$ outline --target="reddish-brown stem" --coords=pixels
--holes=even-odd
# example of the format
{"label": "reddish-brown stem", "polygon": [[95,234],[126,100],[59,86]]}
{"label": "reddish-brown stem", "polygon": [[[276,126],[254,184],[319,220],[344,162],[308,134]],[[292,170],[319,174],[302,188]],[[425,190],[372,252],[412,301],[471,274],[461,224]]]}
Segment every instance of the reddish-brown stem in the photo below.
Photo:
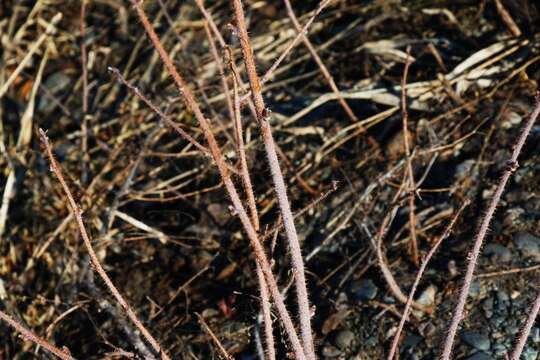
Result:
{"label": "reddish-brown stem", "polygon": [[59,181],[66,195],[70,209],[76,221],[85,246],[89,254],[91,262],[95,270],[105,283],[107,287],[130,319],[143,335],[148,342],[159,355],[165,360],[170,360],[170,358],[161,346],[150,333],[142,323],[127,302],[120,293],[103,268],[92,246],[91,241],[85,227],[82,217],[82,211],[77,204],[74,199],[54,157],[50,143],[45,131],[39,128],[41,141],[45,147],[50,161],[51,169],[55,174]]}
{"label": "reddish-brown stem", "polygon": [[49,352],[55,355],[59,358],[65,360],[74,360],[74,358],[70,355],[68,350],[63,351],[50,343],[44,339],[36,335],[32,332],[19,323],[10,316],[4,312],[0,311],[0,319],[17,331],[21,334],[23,338],[34,343],[39,346],[40,346]]}
{"label": "reddish-brown stem", "polygon": [[399,341],[399,339],[405,323],[408,319],[409,314],[412,308],[413,299],[421,279],[431,259],[438,249],[441,244],[450,234],[457,220],[464,209],[470,203],[466,200],[456,213],[440,237],[423,260],[409,294],[406,305],[404,310],[397,330],[394,336],[389,354],[387,358],[388,360],[392,360],[396,353]]}
{"label": "reddish-brown stem", "polygon": [[520,360],[520,357],[523,350],[527,341],[527,339],[534,324],[540,309],[540,292],[539,292],[531,308],[530,312],[528,316],[525,324],[516,343],[516,345],[510,357],[510,360]]}
{"label": "reddish-brown stem", "polygon": [[357,122],[358,119],[352,110],[342,96],[332,76],[309,39],[305,34],[295,14],[291,4],[289,0],[284,0],[287,10],[289,16],[298,34],[300,35],[301,39],[315,61],[326,80],[331,89],[337,97],[338,101],[348,116],[352,121]]}
{"label": "reddish-brown stem", "polygon": [[304,264],[293,216],[287,194],[287,190],[280,167],[269,121],[269,116],[261,93],[260,80],[257,74],[252,48],[250,44],[241,0],[233,0],[232,3],[234,12],[245,65],[247,72],[258,122],[260,126],[267,157],[270,168],[275,190],[280,208],[292,258],[292,264],[295,274],[295,285],[299,312],[300,324],[303,346],[306,355],[309,360],[315,360],[315,354],[311,325],[311,316],[304,270]]}
{"label": "reddish-brown stem", "polygon": [[305,359],[304,351],[301,344],[290,316],[286,308],[283,297],[280,292],[266,255],[251,221],[245,209],[234,185],[220,149],[210,127],[210,123],[203,114],[191,91],[177,70],[150,23],[139,1],[132,0],[138,15],[154,47],[158,52],[164,64],[184,99],[186,104],[194,114],[208,143],[209,148],[212,154],[231,200],[234,209],[238,215],[241,222],[253,248],[257,261],[263,272],[280,317],[290,341],[294,352],[297,359]]}
{"label": "reddish-brown stem", "polygon": [[533,126],[540,112],[540,94],[537,94],[536,105],[521,133],[516,143],[510,159],[506,164],[506,168],[497,186],[494,194],[489,203],[486,213],[481,222],[480,228],[475,237],[472,251],[467,256],[468,261],[467,268],[462,287],[460,291],[458,301],[449,327],[447,336],[443,345],[443,349],[441,355],[441,360],[449,360],[451,355],[454,341],[460,321],[463,317],[463,313],[466,302],[483,241],[487,233],[492,217],[501,198],[502,194],[509,179],[512,174],[518,168],[518,157]]}

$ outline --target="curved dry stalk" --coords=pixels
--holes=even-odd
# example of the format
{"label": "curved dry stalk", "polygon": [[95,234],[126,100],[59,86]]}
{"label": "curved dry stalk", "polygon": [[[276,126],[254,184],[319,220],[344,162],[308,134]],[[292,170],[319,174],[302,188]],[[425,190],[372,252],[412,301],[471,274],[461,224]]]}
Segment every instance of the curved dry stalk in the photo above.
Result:
{"label": "curved dry stalk", "polygon": [[468,261],[467,268],[462,287],[460,291],[459,297],[443,347],[441,355],[441,360],[449,360],[451,355],[455,336],[460,322],[463,317],[463,313],[477,262],[483,241],[487,233],[489,225],[507,183],[510,177],[518,168],[518,158],[524,144],[540,112],[540,93],[536,94],[536,105],[521,133],[516,143],[510,159],[507,164],[506,168],[498,184],[494,194],[489,204],[485,215],[482,220],[479,231],[476,234],[472,251],[467,255]]}
{"label": "curved dry stalk", "polygon": [[309,360],[315,360],[315,353],[311,325],[311,314],[306,284],[303,259],[293,216],[287,194],[287,190],[280,167],[275,145],[269,122],[269,116],[261,92],[260,80],[257,74],[252,49],[250,45],[241,0],[233,0],[232,4],[236,20],[238,33],[241,45],[244,61],[248,75],[253,101],[262,135],[268,161],[285,228],[290,250],[295,278],[295,285],[303,346],[306,355]]}
{"label": "curved dry stalk", "polygon": [[392,360],[396,353],[399,341],[399,339],[405,323],[408,319],[409,314],[411,310],[413,301],[417,288],[429,262],[441,244],[449,235],[461,213],[470,202],[467,199],[458,210],[442,234],[426,256],[422,262],[417,274],[414,282],[409,294],[406,305],[404,310],[397,330],[394,336],[389,354],[387,358],[388,360]]}
{"label": "curved dry stalk", "polygon": [[[404,174],[400,187],[392,199],[390,204],[394,204],[383,220],[373,241],[373,246],[374,246],[378,264],[384,279],[391,293],[396,299],[405,304],[406,304],[409,298],[405,295],[396,281],[388,265],[383,249],[383,240],[400,207],[399,199],[405,189],[406,181],[406,174]],[[412,300],[411,306],[416,309],[430,314],[432,311],[431,307],[424,306]],[[371,234],[364,225],[363,227],[367,235],[371,238]]]}
{"label": "curved dry stalk", "polygon": [[[395,205],[385,218],[384,218],[375,240],[375,252],[377,257],[377,261],[384,279],[393,296],[401,302],[405,304],[407,303],[408,299],[396,281],[389,267],[384,253],[382,247],[383,240],[389,228],[399,209],[399,205]],[[429,307],[424,306],[414,301],[410,305],[418,310],[428,313],[434,311]]]}
{"label": "curved dry stalk", "polygon": [[68,200],[69,206],[72,213],[75,218],[85,246],[89,254],[92,265],[102,279],[117,301],[126,312],[126,314],[143,335],[157,353],[165,360],[171,360],[159,343],[150,333],[142,323],[127,302],[120,293],[103,268],[93,248],[82,218],[82,211],[77,204],[74,199],[54,157],[50,143],[45,131],[39,129],[41,141],[45,147],[50,161],[51,169],[55,174],[59,181],[63,189]]}
{"label": "curved dry stalk", "polygon": [[36,335],[32,332],[19,323],[10,316],[4,312],[0,311],[0,319],[17,331],[21,334],[23,338],[34,343],[39,346],[63,360],[76,360],[70,354],[68,349],[62,350],[46,341],[46,340]]}
{"label": "curved dry stalk", "polygon": [[539,292],[534,302],[528,317],[524,326],[517,341],[513,351],[510,357],[510,360],[519,360],[522,352],[524,348],[533,325],[534,325],[536,318],[540,309],[540,292]]}
{"label": "curved dry stalk", "polygon": [[306,359],[303,349],[290,316],[284,303],[284,299],[279,290],[268,260],[264,250],[259,240],[256,232],[238,194],[229,172],[222,153],[212,132],[209,121],[203,114],[191,91],[183,78],[177,70],[154,30],[141,6],[141,2],[136,0],[131,0],[144,27],[154,47],[158,52],[164,64],[184,99],[186,104],[194,114],[207,141],[208,145],[221,176],[226,189],[230,197],[234,209],[237,213],[255,253],[256,259],[261,268],[267,282],[269,290],[273,299],[297,359],[300,360]]}

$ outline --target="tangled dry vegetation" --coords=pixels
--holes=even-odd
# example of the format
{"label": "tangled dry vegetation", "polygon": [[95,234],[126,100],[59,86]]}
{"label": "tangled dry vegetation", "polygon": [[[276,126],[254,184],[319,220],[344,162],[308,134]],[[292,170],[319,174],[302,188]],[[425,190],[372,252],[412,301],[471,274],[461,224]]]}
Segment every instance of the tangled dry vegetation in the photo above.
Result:
{"label": "tangled dry vegetation", "polygon": [[540,326],[535,322],[540,306],[540,167],[537,83],[540,72],[540,7],[528,0],[434,1],[221,1],[5,0],[0,2],[0,157],[2,203],[0,209],[0,359],[52,358],[73,359],[131,358],[152,359],[432,359],[537,359],[540,349]]}

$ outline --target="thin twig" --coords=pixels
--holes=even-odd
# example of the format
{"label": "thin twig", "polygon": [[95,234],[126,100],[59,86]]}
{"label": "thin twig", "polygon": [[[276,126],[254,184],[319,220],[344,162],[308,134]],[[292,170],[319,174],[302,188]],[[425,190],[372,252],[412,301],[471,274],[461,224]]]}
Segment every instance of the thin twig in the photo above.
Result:
{"label": "thin twig", "polygon": [[250,44],[241,0],[233,0],[232,4],[236,20],[237,29],[242,50],[244,62],[247,72],[258,121],[261,131],[268,161],[270,168],[275,190],[280,208],[290,249],[295,279],[297,298],[303,347],[308,360],[315,360],[315,355],[311,325],[311,315],[306,284],[303,259],[293,216],[287,194],[287,190],[280,167],[275,145],[269,122],[269,116],[261,92],[260,80],[257,74],[252,48]]}
{"label": "thin twig", "polygon": [[521,36],[522,32],[521,31],[511,16],[502,3],[501,0],[495,0],[497,10],[502,19],[505,24],[509,29],[513,36],[517,37]]}
{"label": "thin twig", "polygon": [[217,65],[220,76],[227,105],[229,112],[230,118],[234,118],[234,110],[229,87],[225,73],[223,64],[217,50],[216,46],[211,30],[207,21],[204,25],[205,32],[209,42],[210,46],[211,52]]}
{"label": "thin twig", "polygon": [[76,359],[70,355],[69,350],[62,350],[51,344],[44,339],[36,335],[32,332],[19,323],[10,316],[4,312],[0,311],[0,319],[13,328],[21,334],[23,338],[36,344],[37,345],[42,347],[51,353],[64,360],[72,360]]}
{"label": "thin twig", "polygon": [[198,313],[196,313],[196,314],[201,325],[211,338],[218,348],[223,355],[225,359],[229,360],[233,360],[234,358],[228,353],[215,334],[208,325],[202,316]]}
{"label": "thin twig", "polygon": [[81,183],[86,184],[88,177],[88,162],[89,158],[88,151],[88,121],[87,116],[89,108],[88,103],[88,97],[89,93],[88,88],[88,68],[87,59],[86,36],[86,9],[88,0],[83,0],[81,4],[80,13],[80,18],[81,54],[82,78],[82,111],[81,134],[81,148],[82,152],[81,167]]}
{"label": "thin twig", "polygon": [[[261,78],[261,84],[265,84],[272,77],[274,72],[279,66],[287,56],[293,48],[297,45],[300,40],[307,39],[307,35],[309,28],[312,24],[315,19],[322,11],[332,0],[325,0],[321,1],[319,5],[311,17],[301,29],[295,25],[298,24],[299,26],[298,19],[294,23],[297,30],[297,34],[295,38],[289,43],[283,52]],[[294,19],[297,19],[294,13],[293,14]]]}
{"label": "thin twig", "polygon": [[161,346],[150,333],[138,318],[135,313],[113,283],[103,268],[92,246],[91,241],[85,227],[82,217],[82,211],[77,204],[74,199],[54,157],[50,143],[45,131],[39,129],[41,141],[45,147],[51,164],[51,169],[55,174],[61,184],[69,203],[69,207],[75,218],[85,246],[89,254],[91,262],[96,271],[102,279],[117,301],[126,312],[126,314],[143,335],[157,353],[165,360],[170,360],[170,358],[165,352]]}
{"label": "thin twig", "polygon": [[[195,0],[195,2],[211,29],[219,43],[222,50],[226,50],[227,45],[216,24],[208,10],[205,8],[203,0]],[[248,105],[250,110],[255,118],[256,118],[255,108],[251,100],[247,94],[246,96],[248,100]],[[243,89],[246,87],[241,78],[239,80],[240,87]],[[231,63],[236,72],[239,73],[235,63]],[[244,101],[240,102],[244,104]],[[244,100],[244,98],[241,99]]]}
{"label": "thin twig", "polygon": [[47,25],[45,31],[33,44],[22,60],[18,64],[15,70],[11,74],[7,80],[0,87],[0,99],[3,97],[11,85],[20,74],[24,68],[28,65],[33,56],[45,40],[56,31],[55,25],[62,19],[62,14],[60,12],[53,16],[53,17]]}
{"label": "thin twig", "polygon": [[141,92],[139,88],[128,82],[117,68],[109,66],[107,70],[116,77],[118,81],[127,87],[141,100],[157,114],[167,125],[171,127],[183,138],[199,150],[209,156],[211,156],[210,151],[191,136],[186,132],[168,116],[164,113]]}
{"label": "thin twig", "polygon": [[[165,124],[169,126],[183,138],[200,151],[207,157],[212,158],[211,150],[201,144],[184,130],[166,114],[162,111],[140,91],[140,89],[127,81],[117,68],[109,66],[108,71],[114,75],[116,79],[130,90],[141,100],[165,122]],[[233,173],[237,173],[237,171],[234,167],[227,164],[228,169]]]}
{"label": "thin twig", "polygon": [[419,258],[416,231],[415,202],[415,194],[416,188],[412,163],[409,135],[408,124],[407,97],[407,80],[409,68],[412,62],[410,54],[410,46],[407,49],[407,55],[401,84],[402,93],[401,98],[403,132],[403,139],[407,164],[406,169],[408,177],[408,196],[409,208],[410,246],[413,262],[417,267],[419,264]]}
{"label": "thin twig", "polygon": [[[332,76],[309,39],[303,31],[291,5],[290,0],[284,0],[287,10],[287,12],[297,32],[301,37],[301,39],[315,61],[326,80],[329,86],[338,99],[338,101],[350,119],[355,123],[359,120],[342,96]],[[316,9],[320,12],[325,5],[324,2],[318,7],[322,9]]]}
{"label": "thin twig", "polygon": [[278,288],[276,279],[272,273],[270,265],[264,250],[259,240],[256,232],[238,194],[229,172],[221,151],[213,134],[209,122],[203,114],[191,91],[183,78],[177,70],[150,23],[139,1],[132,0],[138,15],[154,47],[158,52],[163,62],[169,73],[175,82],[180,93],[182,94],[186,104],[194,114],[208,143],[209,148],[215,161],[227,191],[230,197],[234,209],[238,215],[254,251],[257,260],[265,276],[272,298],[273,298],[281,320],[291,343],[295,355],[298,360],[302,360],[306,358],[301,344],[290,316],[286,308],[283,297]]}
{"label": "thin twig", "polygon": [[441,356],[441,360],[449,360],[451,355],[454,341],[460,321],[463,317],[463,313],[479,255],[483,241],[486,235],[493,215],[500,200],[506,185],[510,177],[518,168],[518,158],[524,144],[540,112],[540,93],[536,94],[536,105],[521,133],[514,148],[513,152],[504,172],[498,184],[494,194],[489,204],[485,215],[482,220],[480,228],[475,237],[472,251],[468,255],[468,264],[462,287],[460,291],[459,298],[448,330],[448,334],[445,340]]}
{"label": "thin twig", "polygon": [[471,201],[465,201],[456,213],[442,234],[426,256],[423,261],[419,269],[412,287],[409,294],[406,305],[404,310],[397,330],[394,336],[390,352],[387,358],[388,360],[392,360],[396,353],[399,341],[400,335],[403,329],[405,323],[408,319],[409,313],[410,313],[413,301],[417,288],[429,262],[438,249],[441,244],[450,234],[457,220],[464,209]]}

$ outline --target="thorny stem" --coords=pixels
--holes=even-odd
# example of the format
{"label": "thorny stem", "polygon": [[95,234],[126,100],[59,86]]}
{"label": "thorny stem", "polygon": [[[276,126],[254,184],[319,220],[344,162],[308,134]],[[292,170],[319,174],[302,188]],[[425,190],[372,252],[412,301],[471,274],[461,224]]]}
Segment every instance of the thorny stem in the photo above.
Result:
{"label": "thorny stem", "polygon": [[280,167],[275,145],[268,120],[269,116],[261,92],[260,81],[257,73],[252,49],[250,45],[241,0],[233,0],[232,4],[235,15],[244,61],[248,75],[249,81],[258,121],[260,126],[270,169],[283,220],[292,258],[292,264],[295,274],[295,283],[303,347],[308,360],[315,360],[315,355],[311,325],[311,315],[306,284],[302,254],[287,193],[286,187]]}
{"label": "thorny stem", "polygon": [[470,203],[467,199],[462,205],[456,213],[442,234],[426,256],[423,261],[419,269],[412,287],[409,294],[406,305],[404,310],[397,330],[394,336],[389,354],[387,358],[388,360],[392,360],[395,356],[399,341],[400,335],[403,329],[405,323],[408,319],[409,314],[411,310],[413,301],[417,288],[429,262],[438,249],[441,244],[450,234],[457,220],[464,209]]}
{"label": "thorny stem", "polygon": [[286,308],[283,297],[279,291],[277,283],[271,269],[269,262],[255,230],[238,194],[234,185],[220,149],[212,132],[209,122],[203,114],[191,91],[179,73],[176,69],[149,21],[139,1],[132,0],[138,15],[155,49],[157,50],[169,73],[175,82],[187,105],[194,114],[197,119],[207,141],[210,150],[215,161],[227,191],[230,197],[234,209],[238,215],[254,251],[258,263],[265,276],[270,292],[273,298],[281,320],[287,333],[297,360],[306,359],[303,349],[290,316]]}
{"label": "thorny stem", "polygon": [[23,338],[36,344],[37,345],[42,347],[59,358],[65,360],[76,360],[70,355],[69,350],[62,350],[51,344],[44,339],[36,335],[32,332],[19,323],[10,316],[4,312],[0,311],[0,319],[13,328],[21,334]]}
{"label": "thorny stem", "polygon": [[230,69],[233,75],[233,89],[234,107],[233,116],[237,145],[237,150],[240,160],[240,170],[247,198],[253,225],[256,231],[259,232],[260,228],[259,219],[253,188],[249,174],[249,172],[245,150],[245,146],[243,136],[240,105],[238,84],[239,76],[232,64],[234,62],[231,51],[229,49],[230,63]]}
{"label": "thorny stem", "polygon": [[468,261],[467,268],[462,287],[460,291],[459,297],[443,347],[441,355],[441,360],[449,360],[451,355],[455,336],[460,322],[463,317],[463,313],[474,273],[475,268],[480,252],[483,241],[487,233],[489,225],[507,183],[511,175],[518,168],[518,158],[524,144],[540,112],[540,93],[536,94],[536,105],[521,133],[516,143],[510,159],[490,202],[485,215],[482,220],[480,228],[475,237],[473,249],[467,257]]}
{"label": "thorny stem", "polygon": [[165,352],[161,346],[150,333],[138,318],[135,313],[117,289],[103,268],[93,248],[82,218],[82,211],[77,204],[74,199],[54,157],[50,143],[45,131],[39,129],[41,141],[45,147],[48,155],[52,170],[58,179],[65,193],[68,200],[69,206],[75,218],[85,246],[89,254],[91,262],[94,268],[118,302],[124,310],[130,319],[157,353],[165,360],[170,360],[170,358]]}
{"label": "thorny stem", "polygon": [[525,324],[522,330],[511,355],[510,360],[520,360],[520,356],[523,350],[533,325],[534,325],[536,318],[540,309],[540,291],[535,300],[528,316]]}

